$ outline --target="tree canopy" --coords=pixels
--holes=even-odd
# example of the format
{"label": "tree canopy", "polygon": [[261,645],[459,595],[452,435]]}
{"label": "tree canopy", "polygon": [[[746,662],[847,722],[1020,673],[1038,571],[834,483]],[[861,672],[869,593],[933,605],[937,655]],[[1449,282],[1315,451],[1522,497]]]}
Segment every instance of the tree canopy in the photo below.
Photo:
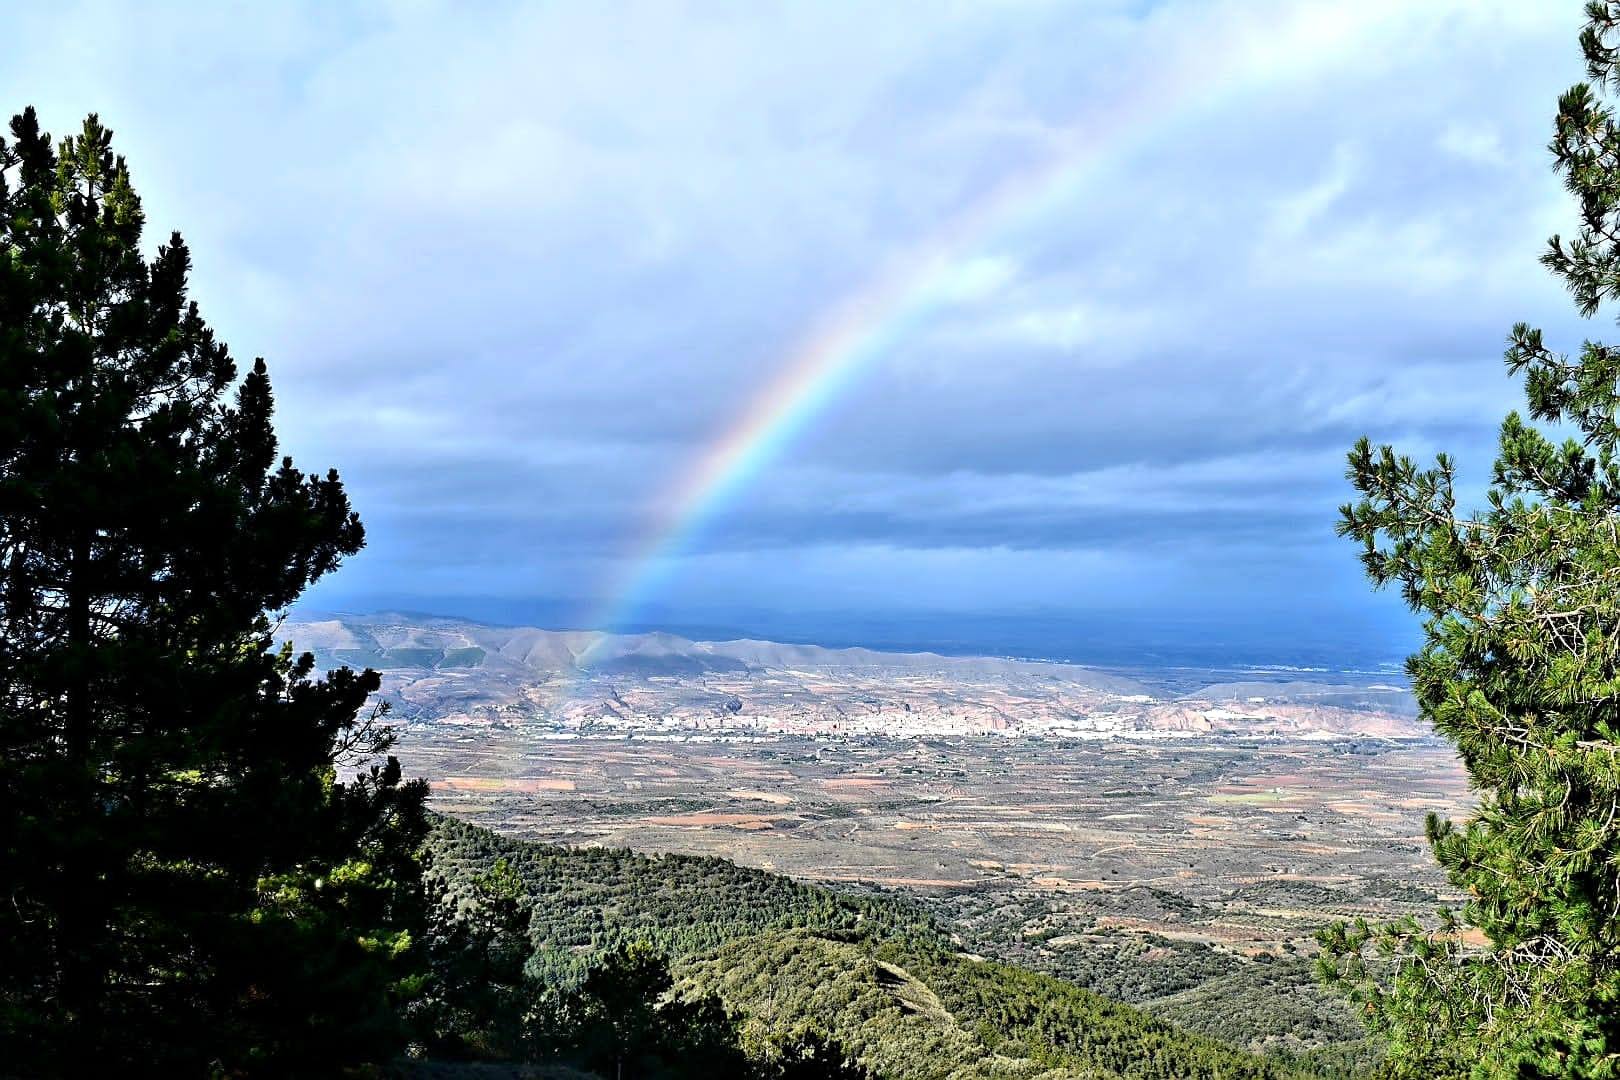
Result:
{"label": "tree canopy", "polygon": [[[1427,837],[1440,864],[1469,899],[1461,912],[1443,911],[1435,924],[1341,925],[1325,935],[1327,976],[1349,981],[1370,1018],[1394,1037],[1389,1069],[1400,1075],[1620,1077],[1620,514],[1620,348],[1588,339],[1573,356],[1554,350],[1539,330],[1520,323],[1509,333],[1507,368],[1524,379],[1528,417],[1507,416],[1484,508],[1459,512],[1453,459],[1442,454],[1431,468],[1363,439],[1350,454],[1349,477],[1361,499],[1343,508],[1340,532],[1360,542],[1365,570],[1377,586],[1394,585],[1423,620],[1425,644],[1407,665],[1422,712],[1455,746],[1481,799],[1463,824],[1430,818]],[[1580,37],[1588,78],[1561,96],[1550,149],[1556,169],[1580,208],[1577,234],[1552,238],[1541,262],[1567,286],[1582,316],[1594,316],[1620,294],[1620,131],[1607,95],[1620,88],[1620,2],[1592,2]],[[1534,427],[1537,422],[1559,425],[1562,442]]]}
{"label": "tree canopy", "polygon": [[178,232],[149,254],[143,247],[144,214],[124,159],[112,152],[112,132],[91,115],[78,134],[53,145],[31,108],[14,118],[0,149],[0,890],[0,1043],[17,1051],[9,1067],[80,1075],[86,1067],[286,1072],[366,1054],[395,1037],[390,988],[407,973],[424,786],[402,781],[376,710],[366,710],[379,678],[345,669],[318,678],[311,659],[276,646],[274,616],[361,546],[365,535],[336,472],[304,473],[277,450],[270,379],[262,359],[243,372],[188,298],[189,253]]}

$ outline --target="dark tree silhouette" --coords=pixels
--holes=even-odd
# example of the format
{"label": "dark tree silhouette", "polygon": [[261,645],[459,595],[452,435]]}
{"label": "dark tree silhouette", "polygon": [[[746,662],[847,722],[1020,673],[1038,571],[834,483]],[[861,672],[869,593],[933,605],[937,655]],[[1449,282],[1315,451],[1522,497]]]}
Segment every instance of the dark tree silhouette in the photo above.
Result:
{"label": "dark tree silhouette", "polygon": [[425,787],[403,782],[375,710],[364,712],[378,676],[344,669],[318,679],[311,658],[275,648],[273,615],[363,544],[364,534],[336,473],[305,475],[277,452],[270,383],[261,360],[244,375],[186,297],[190,257],[177,233],[147,259],[141,249],[144,213],[108,131],[93,117],[55,148],[30,109],[12,120],[10,141],[0,140],[0,932],[0,1038],[13,1068],[81,1074],[85,1067],[286,1072],[372,1053],[391,1037],[390,983],[406,973]]}

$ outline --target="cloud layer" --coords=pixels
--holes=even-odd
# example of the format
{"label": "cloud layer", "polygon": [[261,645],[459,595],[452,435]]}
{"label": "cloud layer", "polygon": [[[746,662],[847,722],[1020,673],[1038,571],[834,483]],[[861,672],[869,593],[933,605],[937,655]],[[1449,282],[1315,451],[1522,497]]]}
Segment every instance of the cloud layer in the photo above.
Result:
{"label": "cloud layer", "polygon": [[1557,92],[1579,77],[1578,4],[1476,0],[1328,5],[1312,1],[808,4],[11,5],[0,19],[15,47],[0,75],[5,104],[34,103],[57,133],[99,110],[132,162],[156,238],[179,226],[194,248],[202,309],[239,354],[270,360],[286,446],[308,467],[341,466],[372,532],[371,546],[316,596],[332,605],[395,596],[474,614],[485,597],[532,598],[560,621],[600,611],[663,498],[827,314],[1010,179],[1069,155],[1064,181],[958,255],[957,290],[891,345],[678,555],[653,606],[713,621],[894,613],[1163,612],[1164,620],[1263,611],[1302,629],[1377,617],[1396,641],[1393,605],[1363,595],[1350,549],[1331,537],[1344,448],[1362,432],[1419,452],[1452,449],[1474,482],[1486,476],[1495,424],[1518,400],[1497,359],[1507,326],[1525,318],[1572,345],[1586,332],[1534,261],[1546,236],[1572,219],[1543,151]]}

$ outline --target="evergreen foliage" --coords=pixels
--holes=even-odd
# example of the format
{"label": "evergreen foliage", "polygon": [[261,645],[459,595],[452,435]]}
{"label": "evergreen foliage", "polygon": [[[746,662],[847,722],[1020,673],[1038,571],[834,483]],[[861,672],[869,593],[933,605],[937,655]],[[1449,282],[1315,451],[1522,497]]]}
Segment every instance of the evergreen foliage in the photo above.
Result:
{"label": "evergreen foliage", "polygon": [[1182,1029],[1254,1051],[1322,1077],[1356,1077],[1368,1074],[1383,1056],[1383,1040],[1369,1035],[1342,996],[1317,982],[1313,963],[1302,958],[1288,957],[1247,963],[1233,971],[1177,993],[1140,1004],[1147,1012]]}
{"label": "evergreen foliage", "polygon": [[378,676],[344,669],[318,679],[311,658],[274,648],[274,614],[363,544],[364,534],[336,473],[304,474],[277,453],[270,383],[262,360],[243,373],[186,296],[190,257],[178,234],[145,257],[142,206],[109,131],[94,117],[55,147],[31,109],[14,118],[0,149],[0,985],[0,1038],[10,1070],[73,1074],[319,1071],[386,1051],[398,1033],[394,996],[409,975],[410,932],[419,905],[414,852],[423,832],[422,785],[402,782],[377,712],[363,712]]}
{"label": "evergreen foliage", "polygon": [[427,847],[428,879],[444,900],[438,911],[458,919],[476,902],[477,882],[495,866],[522,882],[531,913],[525,1053],[532,1058],[573,1060],[604,1074],[682,1075],[681,1068],[742,1077],[1100,1077],[1283,1077],[1308,1074],[1174,1027],[1055,978],[957,955],[948,936],[921,907],[898,898],[847,895],[714,859],[560,847],[514,840],[447,818],[436,818]]}
{"label": "evergreen foliage", "polygon": [[743,1018],[744,1028],[772,1037],[814,1017],[862,1066],[885,1078],[1102,1077],[1157,1078],[1281,1078],[1306,1075],[1289,1067],[1174,1028],[1143,1013],[1048,976],[997,963],[979,961],[914,941],[838,940],[803,930],[772,932],[738,939],[712,953],[675,965],[681,988],[715,995]]}
{"label": "evergreen foliage", "polygon": [[[1430,818],[1427,834],[1438,861],[1470,899],[1461,912],[1442,911],[1434,924],[1340,925],[1325,935],[1324,975],[1348,983],[1373,1023],[1393,1036],[1389,1072],[1405,1076],[1620,1077],[1620,620],[1620,348],[1587,340],[1574,358],[1551,349],[1538,331],[1520,323],[1510,333],[1506,365],[1524,378],[1529,418],[1506,417],[1485,508],[1469,515],[1458,514],[1453,460],[1442,454],[1431,469],[1363,439],[1350,455],[1349,477],[1362,498],[1342,510],[1341,532],[1362,544],[1365,570],[1377,586],[1394,584],[1423,619],[1425,645],[1407,664],[1423,714],[1456,746],[1481,799],[1472,817],[1461,825]],[[1541,262],[1567,285],[1581,314],[1590,317],[1620,294],[1620,132],[1605,94],[1620,87],[1620,2],[1592,2],[1581,38],[1588,78],[1561,96],[1551,149],[1556,169],[1579,204],[1581,225],[1574,239],[1552,238]],[[1373,978],[1364,959],[1373,954],[1394,959],[1394,975]],[[1561,425],[1572,436],[1558,443],[1532,425],[1536,421]]]}
{"label": "evergreen foliage", "polygon": [[426,969],[406,1006],[414,1034],[426,1052],[453,1057],[506,1057],[518,1053],[531,987],[524,970],[530,954],[528,931],[533,909],[523,884],[505,858],[497,858],[485,869],[471,871],[453,895],[442,876],[425,876],[424,887],[429,917],[423,934]]}
{"label": "evergreen foliage", "polygon": [[529,973],[543,985],[566,989],[576,987],[596,957],[620,945],[643,941],[673,959],[712,950],[740,936],[772,929],[813,929],[827,933],[943,942],[946,935],[922,906],[899,897],[866,897],[834,891],[711,857],[651,856],[623,849],[569,848],[517,840],[441,815],[434,815],[425,874],[433,891],[453,905],[475,903],[478,877],[499,860],[521,881],[531,906]]}
{"label": "evergreen foliage", "polygon": [[[1051,975],[1111,999],[1131,1004],[1182,1029],[1302,1067],[1323,1076],[1350,1077],[1366,1073],[1381,1054],[1381,1040],[1371,1038],[1344,996],[1318,982],[1314,963],[1285,945],[1283,955],[1218,948],[1208,943],[1112,927],[1109,916],[1120,910],[1174,912],[1184,918],[1221,922],[1223,911],[1154,887],[1132,886],[1098,897],[1055,896],[1011,890],[988,890],[931,897],[925,900],[966,952]],[[1295,882],[1266,882],[1242,887],[1228,897],[1261,906],[1328,911],[1342,903],[1342,895]]]}
{"label": "evergreen foliage", "polygon": [[530,1054],[546,1059],[568,1058],[605,1076],[692,1078],[723,1076],[763,1079],[771,1070],[752,1062],[741,1047],[736,1023],[713,995],[675,995],[667,959],[644,940],[618,945],[595,958],[577,989],[558,995],[542,995],[528,1018]]}

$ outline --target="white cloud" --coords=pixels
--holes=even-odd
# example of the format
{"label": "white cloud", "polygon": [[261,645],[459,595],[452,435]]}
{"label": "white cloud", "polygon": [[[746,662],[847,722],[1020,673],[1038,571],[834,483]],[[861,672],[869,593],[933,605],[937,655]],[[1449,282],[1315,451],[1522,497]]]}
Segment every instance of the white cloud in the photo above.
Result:
{"label": "white cloud", "polygon": [[965,304],[981,303],[997,296],[1016,279],[1018,272],[1017,261],[1005,256],[983,255],[970,258],[949,268],[937,291],[941,299],[946,303]]}
{"label": "white cloud", "polygon": [[1454,124],[1445,128],[1437,142],[1441,150],[1474,164],[1496,167],[1506,165],[1508,158],[1499,135],[1494,131],[1479,127]]}
{"label": "white cloud", "polygon": [[1346,194],[1355,178],[1356,168],[1353,151],[1343,145],[1334,148],[1331,163],[1321,177],[1302,189],[1278,199],[1272,214],[1271,229],[1282,238],[1291,239],[1299,236],[1316,223]]}

